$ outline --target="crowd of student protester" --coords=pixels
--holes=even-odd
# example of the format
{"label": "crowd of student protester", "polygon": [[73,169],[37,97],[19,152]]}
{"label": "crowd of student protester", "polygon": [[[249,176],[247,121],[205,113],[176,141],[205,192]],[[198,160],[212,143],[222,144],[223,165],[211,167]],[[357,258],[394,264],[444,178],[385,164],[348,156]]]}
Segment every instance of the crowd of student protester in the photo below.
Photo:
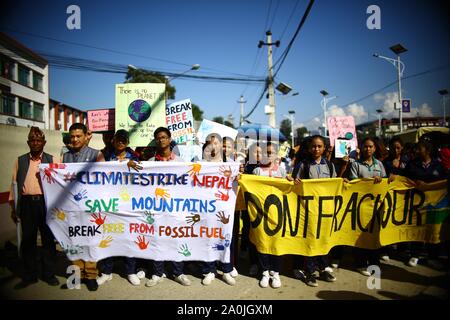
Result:
{"label": "crowd of student protester", "polygon": [[[334,158],[333,148],[329,147],[327,139],[321,136],[308,137],[288,154],[280,155],[277,142],[255,141],[243,150],[236,150],[234,139],[210,133],[202,147],[204,157],[190,161],[241,162],[240,173],[285,179],[299,185],[303,179],[342,178],[346,181],[362,178],[372,178],[374,183],[380,183],[384,177],[391,183],[399,174],[414,181],[416,188],[427,189],[432,182],[443,181],[448,187],[449,157],[448,140],[438,141],[423,138],[416,144],[403,144],[400,138],[392,138],[387,148],[381,139],[366,137],[357,149],[341,159]],[[10,195],[12,218],[15,222],[21,221],[23,232],[21,252],[24,266],[22,280],[16,287],[24,288],[38,281],[38,260],[42,265],[40,278],[54,287],[60,284],[55,275],[56,245],[51,231],[45,221],[46,209],[38,168],[40,163],[60,162],[64,163],[108,161],[126,161],[129,169],[142,170],[141,161],[184,161],[178,156],[169,129],[161,127],[154,132],[154,141],[149,146],[133,149],[129,147],[129,134],[125,130],[103,133],[104,149],[96,150],[88,146],[91,134],[82,123],[74,123],[69,130],[69,136],[64,139],[65,146],[60,160],[44,152],[45,138],[43,131],[36,127],[31,128],[27,142],[31,152],[18,157],[13,171],[13,181],[17,183],[17,209],[14,204],[14,191]],[[293,275],[308,286],[317,287],[319,281],[333,282],[337,281],[334,271],[349,254],[355,271],[365,276],[370,276],[367,266],[389,261],[391,255],[403,255],[408,266],[415,267],[421,259],[440,269],[440,255],[448,253],[448,243],[434,245],[415,242],[394,245],[374,250],[336,246],[326,255],[309,257],[305,256],[296,256],[286,264],[292,266]],[[282,286],[280,274],[287,257],[259,253],[249,239],[251,225],[248,211],[235,212],[234,235],[231,242],[231,254],[229,263],[214,261],[201,261],[196,264],[203,277],[201,281],[204,286],[210,285],[218,276],[229,285],[235,285],[239,275],[238,270],[258,278],[260,286],[278,288]],[[184,286],[191,286],[191,281],[185,273],[185,263],[172,261],[148,261],[123,256],[124,273],[131,284],[137,286],[143,281],[147,287],[154,287],[167,277],[165,265],[170,265],[172,279]],[[96,291],[99,285],[106,285],[113,277],[114,262],[121,258],[111,257],[98,262],[79,260],[71,262],[80,268],[82,280],[90,291]],[[36,240],[38,229],[42,240],[41,259],[39,260]],[[238,259],[249,259],[248,270],[242,270]]]}

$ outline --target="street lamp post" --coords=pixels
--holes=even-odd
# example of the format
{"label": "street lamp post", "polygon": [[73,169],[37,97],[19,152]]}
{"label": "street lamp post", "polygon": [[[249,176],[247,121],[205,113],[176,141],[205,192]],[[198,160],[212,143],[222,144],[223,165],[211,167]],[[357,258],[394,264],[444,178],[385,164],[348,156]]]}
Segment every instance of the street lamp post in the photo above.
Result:
{"label": "street lamp post", "polygon": [[438,93],[442,96],[443,104],[443,114],[444,126],[447,126],[446,117],[446,101],[448,93],[449,93],[447,89],[442,89],[444,90],[439,90]]}
{"label": "street lamp post", "polygon": [[377,109],[376,111],[378,115],[378,132],[377,136],[380,137],[381,137],[382,133],[381,124],[381,115],[383,112],[383,110],[381,109]]}
{"label": "street lamp post", "polygon": [[400,58],[400,54],[405,52],[408,50],[400,44],[396,44],[396,45],[390,47],[390,50],[394,52],[397,56],[397,59],[395,59],[383,56],[378,54],[375,54],[372,56],[383,59],[389,62],[395,66],[397,70],[398,82],[399,115],[400,125],[400,132],[403,132],[403,122],[402,99],[401,78],[403,74],[405,67],[404,63],[401,62]]}
{"label": "street lamp post", "polygon": [[295,111],[293,110],[289,110],[288,112],[290,116],[291,124],[291,131],[292,141],[292,145],[291,143],[292,149],[294,146],[294,142],[295,138],[294,131],[295,113]]}
{"label": "street lamp post", "polygon": [[323,136],[325,137],[329,136],[327,134],[327,103],[332,100],[336,98],[337,98],[337,96],[333,96],[328,98],[327,97],[329,93],[327,91],[323,90],[321,90],[320,93],[322,94],[323,98],[321,104],[324,111],[324,132]]}

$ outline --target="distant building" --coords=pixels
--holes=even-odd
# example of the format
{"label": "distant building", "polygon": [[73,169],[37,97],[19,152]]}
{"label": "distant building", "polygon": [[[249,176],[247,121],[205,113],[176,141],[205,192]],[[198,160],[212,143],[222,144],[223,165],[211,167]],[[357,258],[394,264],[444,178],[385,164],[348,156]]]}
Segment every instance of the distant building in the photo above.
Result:
{"label": "distant building", "polygon": [[73,123],[79,122],[87,125],[87,112],[72,107],[52,99],[50,99],[49,108],[49,129],[52,130],[63,131],[67,131]]}
{"label": "distant building", "polygon": [[0,32],[0,123],[3,123],[20,126],[37,126],[45,129],[49,129],[49,102],[48,63],[45,59],[12,38]]}
{"label": "distant building", "polygon": [[[403,123],[403,131],[423,127],[448,127],[449,123],[450,122],[446,121],[445,125],[442,117],[422,117],[418,116],[413,118],[412,117],[404,118],[402,119]],[[381,119],[381,135],[385,137],[390,137],[395,134],[400,132],[400,123],[399,118],[394,118],[390,119]],[[373,121],[367,122],[356,125],[357,133],[364,135],[377,135],[379,123],[377,119]]]}

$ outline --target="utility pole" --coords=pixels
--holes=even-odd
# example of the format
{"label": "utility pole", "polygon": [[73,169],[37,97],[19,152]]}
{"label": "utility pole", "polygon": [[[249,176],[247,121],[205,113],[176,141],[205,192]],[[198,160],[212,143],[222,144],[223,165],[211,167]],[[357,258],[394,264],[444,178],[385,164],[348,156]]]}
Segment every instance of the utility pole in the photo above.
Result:
{"label": "utility pole", "polygon": [[239,126],[242,126],[244,123],[244,104],[248,101],[244,100],[243,94],[242,96],[241,94],[239,101],[236,102],[240,103],[240,117]]}
{"label": "utility pole", "polygon": [[267,42],[260,41],[257,47],[261,48],[264,44],[268,46],[268,82],[269,104],[269,125],[274,128],[276,127],[276,123],[275,100],[275,95],[273,83],[273,76],[272,55],[273,51],[272,49],[272,45],[276,45],[278,48],[280,44],[279,40],[272,44],[272,34],[270,30],[266,32]]}

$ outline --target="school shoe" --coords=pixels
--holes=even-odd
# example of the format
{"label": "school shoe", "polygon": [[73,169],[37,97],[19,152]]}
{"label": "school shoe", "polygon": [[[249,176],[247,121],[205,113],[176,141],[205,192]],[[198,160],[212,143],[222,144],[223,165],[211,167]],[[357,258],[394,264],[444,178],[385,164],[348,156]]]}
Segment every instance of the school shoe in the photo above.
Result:
{"label": "school shoe", "polygon": [[332,274],[332,269],[330,268],[326,268],[326,269],[320,272],[320,279],[327,282],[334,282],[336,281],[336,277]]}
{"label": "school shoe", "polygon": [[312,287],[317,287],[318,285],[316,278],[313,273],[306,273],[305,278],[305,284]]}
{"label": "school shoe", "polygon": [[113,274],[102,274],[101,276],[97,278],[97,283],[98,285],[102,285],[108,281],[111,281],[113,276],[111,275]]}
{"label": "school shoe", "polygon": [[163,281],[164,275],[160,277],[161,276],[153,275],[152,275],[151,279],[148,280],[145,285],[147,287],[152,287],[159,283]]}
{"label": "school shoe", "polygon": [[129,274],[127,277],[129,282],[133,285],[136,286],[140,285],[140,280],[138,276],[136,275],[138,274]]}
{"label": "school shoe", "polygon": [[230,275],[234,278],[235,278],[239,275],[237,270],[234,266],[233,269],[230,273]]}
{"label": "school shoe", "polygon": [[339,266],[339,260],[335,259],[336,260],[332,260],[331,266],[332,268],[337,269]]}
{"label": "school shoe", "polygon": [[136,273],[136,274],[139,279],[144,279],[146,274],[145,275],[145,271],[143,270],[141,270]]}
{"label": "school shoe", "polygon": [[357,271],[361,274],[365,276],[369,276],[372,274],[366,269],[368,268],[364,268],[365,267],[361,268],[358,268]]}
{"label": "school shoe", "polygon": [[60,283],[58,279],[54,276],[49,276],[51,277],[44,277],[43,280],[45,282],[49,285],[52,286],[58,286]]}
{"label": "school shoe", "polygon": [[294,272],[294,277],[300,280],[304,281],[305,279],[305,272],[304,274],[303,270],[299,269],[294,269],[293,274]]}
{"label": "school shoe", "polygon": [[191,281],[188,279],[186,275],[182,274],[180,275],[176,277],[175,276],[175,281],[183,285],[184,286],[189,286],[191,285]]}
{"label": "school shoe", "polygon": [[380,258],[381,260],[385,262],[389,262],[390,260],[389,256],[387,255],[382,255]]}
{"label": "school shoe", "polygon": [[89,291],[97,291],[98,287],[98,284],[96,279],[86,279],[86,281],[85,282],[87,287]]}
{"label": "school shoe", "polygon": [[268,272],[267,270],[262,273],[262,277],[259,283],[259,284],[262,288],[266,288],[268,287],[270,278],[269,271]]}
{"label": "school shoe", "polygon": [[249,275],[252,276],[256,276],[258,273],[258,265],[256,264],[252,264],[250,267],[249,271]]}
{"label": "school shoe", "polygon": [[224,281],[229,285],[234,286],[236,284],[236,280],[231,276],[231,273],[224,273],[222,278],[223,278]]}
{"label": "school shoe", "polygon": [[275,272],[271,271],[271,279],[272,277],[271,286],[272,288],[276,289],[281,287],[281,278],[280,280],[279,272]]}
{"label": "school shoe", "polygon": [[408,265],[412,267],[416,267],[418,263],[419,259],[415,257],[411,257],[408,262]]}
{"label": "school shoe", "polygon": [[206,274],[202,280],[202,284],[206,286],[211,284],[211,283],[215,278],[215,274],[211,272],[207,274]]}

